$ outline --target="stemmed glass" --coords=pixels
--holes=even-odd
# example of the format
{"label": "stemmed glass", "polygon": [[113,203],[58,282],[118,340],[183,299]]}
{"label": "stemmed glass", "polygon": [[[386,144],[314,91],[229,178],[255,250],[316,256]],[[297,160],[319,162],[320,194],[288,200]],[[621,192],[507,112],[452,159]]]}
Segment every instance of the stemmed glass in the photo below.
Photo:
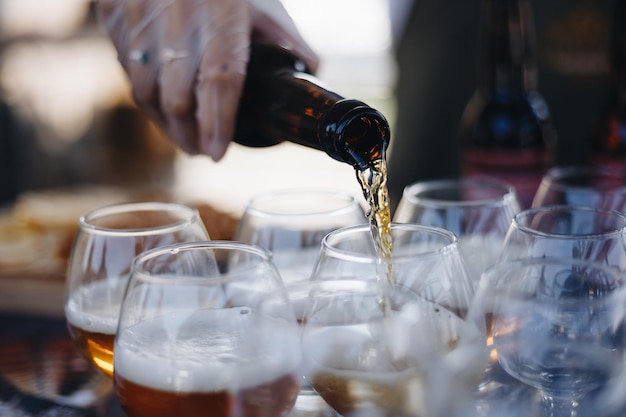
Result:
{"label": "stemmed glass", "polygon": [[81,217],[72,250],[67,274],[65,312],[69,333],[86,358],[107,375],[113,376],[113,348],[120,307],[130,271],[131,264],[135,256],[147,250],[166,245],[181,242],[208,240],[209,236],[196,210],[184,205],[162,202],[138,202],[116,204],[95,209]]}
{"label": "stemmed glass", "polygon": [[303,373],[310,384],[331,407],[342,416],[372,415],[383,416],[446,416],[464,405],[475,377],[477,358],[481,358],[483,337],[478,329],[441,305],[426,300],[407,287],[380,283],[374,279],[329,279],[321,281],[306,281],[287,286],[286,290],[302,328]]}
{"label": "stemmed glass", "polygon": [[589,206],[615,210],[623,213],[626,212],[626,169],[591,166],[558,166],[550,169],[544,176],[533,200],[532,207],[555,205]]}
{"label": "stemmed glass", "polygon": [[[622,270],[626,267],[626,217],[618,212],[587,207],[565,206],[548,206],[528,209],[517,213],[512,220],[496,264],[510,260],[532,258],[552,258],[579,259],[607,264]],[[485,397],[496,395],[522,396],[526,395],[524,388],[504,372],[498,361],[499,353],[494,343],[492,322],[490,318],[494,312],[487,310],[484,317],[487,324],[487,345],[490,352],[490,364],[481,385],[481,395]],[[484,293],[490,293],[492,283],[484,281],[484,274],[476,290],[476,298],[483,298]]]}
{"label": "stemmed glass", "polygon": [[[118,399],[129,417],[211,416],[216,417],[249,416],[284,417],[294,404],[299,388],[301,355],[299,327],[288,299],[281,296],[282,282],[268,252],[261,248],[236,242],[213,241],[172,245],[148,251],[135,259],[122,306],[115,344],[114,377]],[[270,294],[277,297],[271,308],[259,308],[261,301]]]}
{"label": "stemmed glass", "polygon": [[[624,349],[626,345],[624,276],[619,270],[591,261],[568,258],[530,258],[501,262],[490,268],[482,275],[485,291],[477,294],[475,308],[492,317],[494,342],[500,364],[511,376],[539,390],[541,397],[541,415],[547,417],[572,417],[580,415],[582,408],[579,403],[591,392],[605,386],[624,370]],[[592,415],[607,415],[601,403],[595,402]],[[503,397],[504,403],[510,399]]]}
{"label": "stemmed glass", "polygon": [[416,223],[440,227],[456,234],[473,282],[476,286],[482,272],[496,261],[510,223],[514,215],[520,211],[520,205],[516,193],[512,186],[492,180],[478,179],[448,179],[417,182],[406,187],[393,218],[393,222],[406,223]]}
{"label": "stemmed glass", "polygon": [[343,192],[324,189],[290,189],[261,194],[251,199],[244,210],[236,235],[236,240],[246,243],[258,245],[272,252],[273,260],[286,283],[308,279],[318,254],[321,241],[326,234],[341,227],[367,223],[367,219],[362,208],[353,195]]}
{"label": "stemmed glass", "polygon": [[558,257],[590,260],[614,266],[622,270],[626,270],[626,216],[618,212],[593,207],[560,205],[532,208],[521,212],[513,217],[498,261],[533,257]]}
{"label": "stemmed glass", "polygon": [[323,240],[317,261],[311,276],[312,280],[339,279],[367,279],[398,284],[408,287],[427,300],[445,306],[461,318],[465,317],[474,293],[473,286],[455,235],[450,231],[436,227],[407,223],[392,223],[390,228],[393,245],[393,252],[391,258],[381,258],[376,250],[369,226],[364,225],[342,228],[328,234]]}

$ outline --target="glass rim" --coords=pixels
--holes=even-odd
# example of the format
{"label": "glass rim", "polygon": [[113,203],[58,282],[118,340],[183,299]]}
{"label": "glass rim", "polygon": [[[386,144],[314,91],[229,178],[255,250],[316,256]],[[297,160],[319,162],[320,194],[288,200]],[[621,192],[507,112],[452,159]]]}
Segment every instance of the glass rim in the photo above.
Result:
{"label": "glass rim", "polygon": [[[600,208],[589,206],[555,205],[550,205],[526,209],[513,215],[512,226],[522,231],[534,236],[557,238],[564,240],[570,240],[591,239],[599,237],[609,237],[622,235],[626,236],[626,215],[615,210]],[[604,232],[577,234],[560,234],[541,231],[520,222],[521,218],[533,217],[543,212],[568,212],[566,211],[574,212],[573,211],[594,213],[607,218],[621,219],[622,224],[621,228]]]}
{"label": "glass rim", "polygon": [[[147,270],[142,265],[158,257],[165,255],[177,255],[182,252],[186,252],[198,250],[234,250],[251,254],[258,256],[261,262],[271,267],[280,279],[280,276],[272,260],[271,252],[259,246],[235,241],[225,240],[208,240],[204,241],[184,242],[162,246],[143,252],[134,258],[131,264],[129,277],[129,281],[134,279],[134,277],[141,277],[141,281],[160,282],[172,282],[172,274],[155,274]],[[209,282],[205,276],[192,276],[178,277],[175,282],[186,283],[210,282],[212,284],[219,284],[233,281],[232,277],[228,278],[220,275],[212,277]],[[256,269],[256,265],[251,267]]]}
{"label": "glass rim", "polygon": [[[493,179],[465,178],[467,179],[441,179],[420,181],[407,185],[403,190],[402,198],[404,198],[410,203],[414,205],[421,204],[431,207],[447,207],[451,206],[460,207],[466,207],[492,205],[497,205],[517,197],[515,188],[510,184]],[[420,196],[421,193],[443,188],[452,189],[460,189],[469,187],[478,186],[480,189],[496,191],[493,198],[484,198],[468,200],[445,200],[437,199],[426,196]]]}
{"label": "glass rim", "polygon": [[442,242],[440,247],[415,254],[393,255],[391,259],[381,258],[377,256],[360,254],[356,252],[337,248],[329,242],[338,236],[349,235],[347,234],[357,235],[365,233],[371,238],[371,230],[369,224],[365,224],[343,227],[330,232],[322,239],[321,246],[322,250],[326,251],[333,256],[339,258],[361,263],[396,263],[419,258],[425,258],[442,253],[450,252],[459,247],[458,238],[454,233],[446,229],[435,226],[413,223],[402,223],[392,222],[390,226],[391,231],[398,230],[426,232],[432,235],[441,237],[448,241]]}
{"label": "glass rim", "polygon": [[[356,207],[361,208],[355,196],[347,191],[336,190],[325,188],[288,188],[286,189],[270,191],[258,194],[254,196],[249,200],[244,209],[244,213],[242,217],[249,213],[261,216],[271,216],[276,215],[296,217],[300,217],[320,215],[336,215],[351,211]],[[318,209],[310,211],[294,212],[266,209],[258,207],[259,203],[281,198],[297,198],[299,195],[308,197],[313,197],[317,195],[321,197],[331,197],[335,199],[339,202],[335,208],[325,209]]]}
{"label": "glass rim", "polygon": [[[201,222],[200,216],[198,210],[190,206],[184,204],[171,202],[149,201],[140,201],[136,202],[128,202],[118,203],[102,206],[91,210],[83,215],[79,219],[79,229],[86,230],[96,234],[115,236],[142,235],[150,235],[159,234],[163,232],[180,230],[196,222]],[[135,212],[150,212],[177,212],[184,213],[184,218],[158,226],[143,228],[136,228],[120,229],[98,226],[92,223],[95,220],[107,216],[125,214]]]}
{"label": "glass rim", "polygon": [[[543,177],[541,183],[542,186],[552,188],[561,191],[568,189],[574,189],[591,193],[603,190],[621,191],[626,192],[626,168],[601,166],[590,166],[564,165],[550,168]],[[572,184],[566,184],[559,182],[574,175],[582,175],[591,178],[615,178],[623,180],[624,185],[606,187],[595,190],[587,186]]]}

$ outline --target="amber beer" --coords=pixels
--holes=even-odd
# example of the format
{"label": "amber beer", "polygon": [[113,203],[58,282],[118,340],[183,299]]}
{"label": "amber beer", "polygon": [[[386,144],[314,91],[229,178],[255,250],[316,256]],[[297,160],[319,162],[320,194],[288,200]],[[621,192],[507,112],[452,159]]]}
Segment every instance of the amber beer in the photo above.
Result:
{"label": "amber beer", "polygon": [[71,295],[65,309],[65,314],[68,330],[74,342],[84,356],[100,370],[109,376],[113,376],[113,350],[116,330],[119,314],[121,295],[117,296],[124,286],[112,287],[106,280],[92,283],[80,288]]}
{"label": "amber beer", "polygon": [[115,332],[111,333],[103,333],[110,330],[104,329],[101,331],[90,331],[74,325],[68,321],[68,329],[71,336],[77,346],[85,357],[89,360],[100,370],[109,376],[113,376],[113,348],[115,336]]}
{"label": "amber beer", "polygon": [[366,374],[355,372],[334,370],[315,374],[311,380],[311,384],[319,395],[339,413],[344,416],[367,409],[374,409],[382,416],[425,416],[424,403],[420,400],[424,397],[427,381],[426,372],[415,368],[409,368],[402,372],[377,373]]}
{"label": "amber beer", "polygon": [[292,375],[285,375],[274,380],[265,382],[257,386],[234,391],[227,390],[178,392],[173,390],[168,391],[156,381],[150,386],[135,383],[130,380],[120,376],[115,377],[118,398],[126,413],[131,417],[168,417],[177,416],[193,417],[197,416],[210,417],[277,417],[286,415],[292,407],[298,392],[298,383]]}
{"label": "amber beer", "polygon": [[[283,417],[293,408],[300,386],[296,371],[300,358],[299,350],[295,348],[292,355],[284,349],[294,342],[288,334],[277,327],[263,340],[248,339],[248,331],[241,321],[243,317],[236,308],[221,310],[203,310],[187,313],[167,314],[137,323],[127,330],[128,337],[121,331],[117,340],[114,378],[119,402],[129,417],[197,417]],[[260,355],[256,353],[260,350],[264,352]]]}

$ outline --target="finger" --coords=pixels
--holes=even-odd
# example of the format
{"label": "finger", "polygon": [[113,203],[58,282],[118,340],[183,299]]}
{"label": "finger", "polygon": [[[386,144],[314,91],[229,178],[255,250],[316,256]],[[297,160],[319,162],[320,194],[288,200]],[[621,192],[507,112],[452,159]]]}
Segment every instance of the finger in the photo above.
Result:
{"label": "finger", "polygon": [[163,48],[160,53],[161,69],[159,75],[161,109],[171,136],[186,152],[194,154],[199,152],[198,127],[195,117],[195,97],[194,93],[195,81],[200,59],[200,53],[198,45],[198,32],[193,29],[205,24],[196,18],[202,13],[202,8],[206,7],[205,3],[192,0],[178,0],[169,7],[164,15]]}
{"label": "finger", "polygon": [[128,34],[127,25],[123,0],[101,0],[96,2],[98,18],[102,22],[118,53],[118,59],[126,72],[128,69],[128,61],[127,57],[128,51]]}
{"label": "finger", "polygon": [[303,60],[309,71],[316,72],[319,65],[319,57],[310,47],[301,35],[294,22],[281,2],[277,0],[248,0],[251,6],[252,20],[253,30],[264,38],[275,44],[280,45],[291,51],[295,55]]}
{"label": "finger", "polygon": [[152,112],[158,115],[159,111],[157,78],[158,70],[158,45],[160,41],[161,20],[166,3],[164,0],[125,0],[125,15],[127,16],[128,34],[127,71],[131,82],[134,98],[142,108],[153,108]]}
{"label": "finger", "polygon": [[197,108],[196,112],[200,133],[200,149],[217,161],[223,156],[229,143],[233,137],[238,106],[243,86],[249,54],[250,20],[249,8],[245,0],[225,0],[218,2],[212,2],[208,12],[206,23],[202,28],[199,39],[202,50],[202,58],[198,72],[196,95]]}

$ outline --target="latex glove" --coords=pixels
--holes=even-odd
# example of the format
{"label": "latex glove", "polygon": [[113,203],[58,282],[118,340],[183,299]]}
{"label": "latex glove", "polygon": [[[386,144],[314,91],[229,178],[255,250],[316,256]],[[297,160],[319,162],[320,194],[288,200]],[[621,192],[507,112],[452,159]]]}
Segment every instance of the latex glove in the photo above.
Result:
{"label": "latex glove", "polygon": [[254,35],[289,48],[315,72],[319,59],[302,38],[289,15],[279,0],[98,0],[100,16],[118,52],[118,58],[130,79],[134,98],[138,105],[164,129],[173,141],[189,154],[205,153],[217,161],[222,158],[233,136],[238,105],[246,73],[250,38]]}

